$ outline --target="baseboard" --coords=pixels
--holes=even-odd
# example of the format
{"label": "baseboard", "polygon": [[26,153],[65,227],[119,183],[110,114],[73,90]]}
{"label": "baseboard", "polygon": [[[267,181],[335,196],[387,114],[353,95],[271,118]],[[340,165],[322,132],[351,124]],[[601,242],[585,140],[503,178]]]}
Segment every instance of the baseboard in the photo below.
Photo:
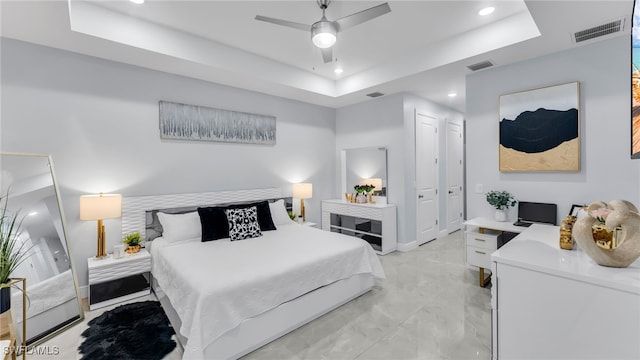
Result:
{"label": "baseboard", "polygon": [[415,241],[411,241],[413,242],[405,243],[398,243],[397,246],[397,250],[401,252],[407,252],[413,250],[417,248],[417,242]]}

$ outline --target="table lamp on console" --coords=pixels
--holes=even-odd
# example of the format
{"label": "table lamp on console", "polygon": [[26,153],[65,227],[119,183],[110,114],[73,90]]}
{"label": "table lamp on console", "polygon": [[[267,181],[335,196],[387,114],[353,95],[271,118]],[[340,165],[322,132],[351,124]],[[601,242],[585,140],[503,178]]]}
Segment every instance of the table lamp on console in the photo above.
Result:
{"label": "table lamp on console", "polygon": [[293,185],[293,198],[300,199],[300,206],[301,216],[303,217],[303,221],[306,221],[305,209],[304,204],[304,199],[312,198],[312,192],[313,192],[311,183],[297,183]]}
{"label": "table lamp on console", "polygon": [[101,193],[98,195],[85,195],[80,197],[80,220],[97,220],[97,251],[96,258],[104,258],[107,256],[106,249],[106,237],[105,228],[103,224],[103,219],[108,219],[121,217],[121,212],[122,196],[119,194],[105,194]]}

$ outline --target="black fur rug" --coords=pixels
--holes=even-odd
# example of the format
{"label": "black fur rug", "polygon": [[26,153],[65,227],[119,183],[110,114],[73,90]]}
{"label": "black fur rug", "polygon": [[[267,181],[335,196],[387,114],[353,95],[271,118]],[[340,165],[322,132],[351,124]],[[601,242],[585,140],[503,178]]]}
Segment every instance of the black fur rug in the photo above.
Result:
{"label": "black fur rug", "polygon": [[81,335],[86,338],[78,348],[82,355],[82,360],[119,359],[152,360],[161,359],[176,347],[175,341],[171,339],[174,331],[159,302],[155,301],[147,301],[126,304],[106,312],[89,322],[89,326]]}

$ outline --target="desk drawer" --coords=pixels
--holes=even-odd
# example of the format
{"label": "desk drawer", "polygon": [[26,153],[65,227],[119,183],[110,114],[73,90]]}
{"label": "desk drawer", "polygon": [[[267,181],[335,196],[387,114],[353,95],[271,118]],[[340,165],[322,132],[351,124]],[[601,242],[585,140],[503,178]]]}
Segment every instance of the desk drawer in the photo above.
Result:
{"label": "desk drawer", "polygon": [[490,256],[493,251],[488,249],[480,248],[472,246],[467,246],[467,260],[468,264],[473,266],[480,267],[487,269],[491,269],[491,261]]}
{"label": "desk drawer", "polygon": [[497,242],[500,232],[491,230],[485,230],[485,233],[480,233],[472,231],[468,231],[466,234],[466,245],[485,249],[490,250],[490,252],[497,250]]}

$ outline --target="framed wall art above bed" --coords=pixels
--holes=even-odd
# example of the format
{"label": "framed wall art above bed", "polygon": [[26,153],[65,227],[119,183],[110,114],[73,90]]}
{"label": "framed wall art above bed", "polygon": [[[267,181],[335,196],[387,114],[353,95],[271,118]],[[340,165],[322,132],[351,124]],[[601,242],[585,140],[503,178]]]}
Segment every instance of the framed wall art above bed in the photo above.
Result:
{"label": "framed wall art above bed", "polygon": [[504,172],[574,171],[580,171],[580,132],[579,109],[579,82],[570,83],[502,95],[499,98],[499,171]]}
{"label": "framed wall art above bed", "polygon": [[160,134],[162,139],[177,140],[189,140],[223,142],[230,142],[267,145],[276,145],[276,117],[221,109],[162,101],[159,101],[159,108]]}

